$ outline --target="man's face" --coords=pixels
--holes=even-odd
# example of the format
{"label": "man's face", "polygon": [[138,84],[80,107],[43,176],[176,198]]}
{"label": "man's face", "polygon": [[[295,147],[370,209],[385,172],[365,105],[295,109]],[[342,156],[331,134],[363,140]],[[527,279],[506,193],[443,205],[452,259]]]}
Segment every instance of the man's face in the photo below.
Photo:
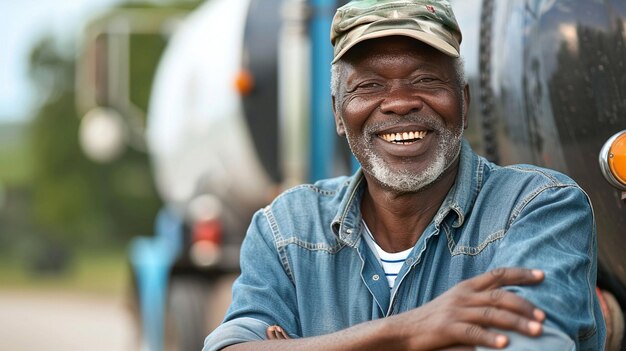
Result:
{"label": "man's face", "polygon": [[368,40],[356,46],[346,55],[339,89],[334,106],[338,133],[347,137],[350,147],[366,173],[370,175],[383,186],[398,192],[415,192],[435,181],[450,165],[454,164],[459,151],[463,131],[467,126],[465,115],[469,98],[467,87],[461,87],[455,69],[454,59],[413,39],[404,37],[387,37],[379,39]]}

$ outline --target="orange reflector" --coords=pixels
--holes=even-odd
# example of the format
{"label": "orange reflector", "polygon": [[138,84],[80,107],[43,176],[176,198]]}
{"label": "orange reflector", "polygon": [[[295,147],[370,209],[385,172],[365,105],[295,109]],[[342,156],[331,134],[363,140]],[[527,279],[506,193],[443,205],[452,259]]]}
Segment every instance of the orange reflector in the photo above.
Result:
{"label": "orange reflector", "polygon": [[247,95],[253,90],[254,86],[254,79],[251,73],[244,69],[243,69],[236,75],[234,84],[237,91],[240,95]]}
{"label": "orange reflector", "polygon": [[626,129],[609,138],[605,143],[600,152],[599,157],[599,164],[602,174],[609,184],[621,191],[626,192]]}
{"label": "orange reflector", "polygon": [[616,138],[613,142],[609,150],[608,161],[611,172],[616,179],[621,183],[626,185],[626,133],[623,133]]}

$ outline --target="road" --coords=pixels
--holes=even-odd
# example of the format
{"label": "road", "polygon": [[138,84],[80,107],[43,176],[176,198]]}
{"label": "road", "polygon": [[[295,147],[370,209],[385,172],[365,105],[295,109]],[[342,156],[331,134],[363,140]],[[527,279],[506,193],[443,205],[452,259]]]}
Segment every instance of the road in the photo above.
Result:
{"label": "road", "polygon": [[136,340],[131,316],[127,311],[122,297],[93,296],[74,293],[0,291],[0,351],[36,351],[40,350],[55,351],[89,350],[94,351],[128,351],[136,349]]}
{"label": "road", "polygon": [[[76,350],[103,351],[134,351],[139,349],[139,341],[130,310],[124,296],[89,295],[84,293],[35,291],[7,291],[0,289],[0,351],[72,351]],[[209,330],[217,326],[221,320],[230,301],[230,291],[234,276],[227,276],[217,282],[215,294],[209,306],[214,313],[209,320]]]}

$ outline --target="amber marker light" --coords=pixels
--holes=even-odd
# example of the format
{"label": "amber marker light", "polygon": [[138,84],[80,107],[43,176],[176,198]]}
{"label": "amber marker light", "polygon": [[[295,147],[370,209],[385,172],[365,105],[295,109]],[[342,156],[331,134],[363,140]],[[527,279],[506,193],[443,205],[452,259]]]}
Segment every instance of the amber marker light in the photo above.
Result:
{"label": "amber marker light", "polygon": [[600,168],[606,180],[613,186],[622,191],[626,191],[626,129],[609,138],[601,150],[599,157]]}
{"label": "amber marker light", "polygon": [[238,93],[243,96],[248,95],[253,90],[254,86],[254,78],[250,72],[242,68],[237,74],[234,82],[235,88]]}

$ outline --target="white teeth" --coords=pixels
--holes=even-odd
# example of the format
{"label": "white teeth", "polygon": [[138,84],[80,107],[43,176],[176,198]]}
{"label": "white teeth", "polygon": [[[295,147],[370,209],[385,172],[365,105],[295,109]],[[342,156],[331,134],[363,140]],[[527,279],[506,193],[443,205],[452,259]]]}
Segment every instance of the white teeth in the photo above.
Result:
{"label": "white teeth", "polygon": [[395,133],[381,134],[380,137],[389,142],[396,142],[413,141],[416,139],[422,140],[428,133],[425,131],[410,131],[412,132]]}

